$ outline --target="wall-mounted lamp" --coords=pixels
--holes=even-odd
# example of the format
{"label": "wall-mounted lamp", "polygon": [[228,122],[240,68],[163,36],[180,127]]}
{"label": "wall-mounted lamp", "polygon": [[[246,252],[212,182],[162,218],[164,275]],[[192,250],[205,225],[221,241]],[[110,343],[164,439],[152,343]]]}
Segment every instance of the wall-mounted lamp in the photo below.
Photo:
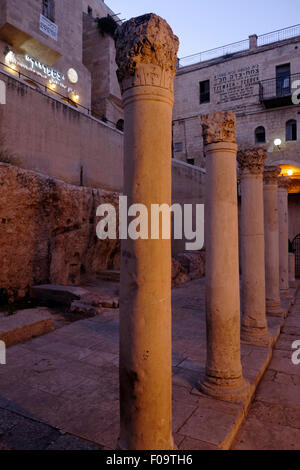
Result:
{"label": "wall-mounted lamp", "polygon": [[80,98],[79,94],[75,93],[73,93],[72,96],[72,100],[77,103],[78,103]]}
{"label": "wall-mounted lamp", "polygon": [[274,145],[279,149],[277,150],[281,150],[280,147],[282,143],[281,139],[277,138],[274,140]]}

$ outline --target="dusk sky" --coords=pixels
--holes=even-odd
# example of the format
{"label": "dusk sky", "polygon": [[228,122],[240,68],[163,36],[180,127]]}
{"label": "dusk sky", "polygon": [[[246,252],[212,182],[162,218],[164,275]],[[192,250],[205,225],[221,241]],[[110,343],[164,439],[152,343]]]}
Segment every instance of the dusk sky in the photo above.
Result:
{"label": "dusk sky", "polygon": [[294,0],[252,0],[247,2],[239,0],[216,0],[212,1],[192,0],[181,1],[177,0],[105,0],[107,5],[116,13],[120,13],[120,18],[126,19],[146,13],[153,12],[158,14],[167,20],[174,32],[179,36],[180,44],[179,57],[182,57],[245,39],[251,34],[255,33],[259,35],[300,23],[300,0]]}

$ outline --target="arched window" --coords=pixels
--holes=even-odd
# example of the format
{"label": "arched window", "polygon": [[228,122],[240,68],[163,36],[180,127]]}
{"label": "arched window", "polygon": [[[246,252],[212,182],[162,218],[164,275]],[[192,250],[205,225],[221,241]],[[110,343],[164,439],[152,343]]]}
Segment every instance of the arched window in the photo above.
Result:
{"label": "arched window", "polygon": [[119,131],[123,132],[124,130],[124,121],[123,119],[119,119],[117,123],[116,122],[116,127]]}
{"label": "arched window", "polygon": [[297,139],[297,121],[295,120],[288,120],[286,124],[286,141],[296,141]]}
{"label": "arched window", "polygon": [[54,22],[55,20],[55,1],[53,0],[43,0],[43,15],[51,21]]}
{"label": "arched window", "polygon": [[260,126],[255,129],[255,143],[265,143],[266,141],[266,135],[265,128],[262,126]]}

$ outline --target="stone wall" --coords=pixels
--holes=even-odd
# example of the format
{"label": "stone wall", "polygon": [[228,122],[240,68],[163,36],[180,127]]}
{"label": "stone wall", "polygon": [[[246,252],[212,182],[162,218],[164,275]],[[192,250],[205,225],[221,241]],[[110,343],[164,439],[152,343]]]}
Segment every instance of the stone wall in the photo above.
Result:
{"label": "stone wall", "polygon": [[102,203],[118,204],[118,194],[97,189],[72,186],[58,180],[30,171],[6,164],[0,163],[0,291],[6,291],[13,299],[22,298],[27,294],[31,285],[49,283],[67,285],[78,285],[83,275],[93,274],[106,269],[119,269],[119,258],[120,246],[118,240],[100,241],[96,236],[96,207]]}
{"label": "stone wall", "polygon": [[20,167],[35,170],[56,178],[62,179],[68,183],[106,189],[116,191],[121,191],[123,183],[123,134],[116,129],[79,111],[55,98],[1,71],[0,79],[5,82],[7,91],[6,96],[6,105],[0,105],[0,144],[1,152],[14,157]]}
{"label": "stone wall", "polygon": [[[205,170],[173,159],[172,162],[172,203],[189,204],[204,204],[205,174]],[[185,247],[186,239],[181,240],[172,240],[172,254],[174,256],[185,251]],[[195,218],[194,216],[193,223],[195,225]],[[193,214],[195,216],[195,211],[194,209]]]}
{"label": "stone wall", "polygon": [[113,38],[107,34],[101,34],[96,20],[87,14],[83,14],[83,62],[91,74],[92,83],[91,106],[93,115],[97,117],[105,117],[110,121],[115,123],[124,118],[123,113],[121,95],[120,89],[116,73],[117,66],[115,60],[116,51]]}

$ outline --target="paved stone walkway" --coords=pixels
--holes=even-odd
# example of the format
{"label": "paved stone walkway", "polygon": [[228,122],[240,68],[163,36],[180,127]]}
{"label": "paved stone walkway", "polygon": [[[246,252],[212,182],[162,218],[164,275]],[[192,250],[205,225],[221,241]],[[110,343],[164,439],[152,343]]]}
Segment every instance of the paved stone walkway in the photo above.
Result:
{"label": "paved stone walkway", "polygon": [[300,450],[300,365],[292,365],[292,343],[300,339],[300,291],[298,291],[297,300],[286,322],[280,337],[276,345],[271,362],[257,390],[255,398],[248,415],[239,432],[231,449],[242,450],[248,449],[259,450]]}
{"label": "paved stone walkway", "polygon": [[[118,377],[118,329],[119,325],[118,310],[107,310],[103,315],[69,324],[46,335],[7,349],[7,365],[0,367],[0,424],[0,444],[4,448],[16,449],[29,448],[79,448],[90,443],[105,449],[115,449],[119,430]],[[206,356],[204,292],[203,278],[173,290],[173,424],[175,440],[180,449],[187,450],[216,449],[233,434],[241,419],[241,405],[222,402],[206,397],[195,390],[198,380],[203,376]],[[246,376],[250,381],[256,378],[271,353],[265,348],[242,345],[242,360]],[[270,326],[274,330],[278,329],[278,319],[271,319]],[[277,361],[283,361],[280,353]]]}

